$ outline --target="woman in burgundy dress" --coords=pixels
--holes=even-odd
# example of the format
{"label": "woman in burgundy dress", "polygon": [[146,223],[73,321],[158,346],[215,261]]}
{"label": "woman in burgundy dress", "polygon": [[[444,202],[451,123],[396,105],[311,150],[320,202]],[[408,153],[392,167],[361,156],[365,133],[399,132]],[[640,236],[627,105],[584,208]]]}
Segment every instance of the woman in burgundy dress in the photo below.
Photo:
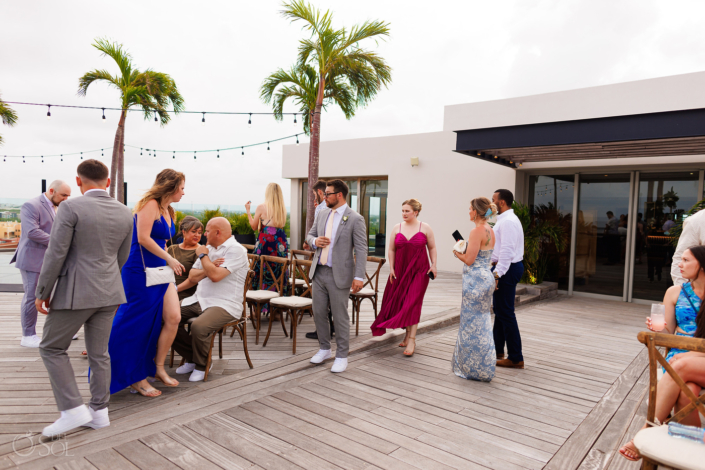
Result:
{"label": "woman in burgundy dress", "polygon": [[371,328],[374,337],[383,335],[386,329],[406,328],[406,335],[399,347],[405,347],[404,355],[413,356],[415,349],[415,336],[420,317],[423,300],[429,281],[429,273],[433,273],[434,279],[437,273],[436,266],[437,254],[434,235],[429,225],[416,220],[423,206],[417,199],[410,199],[402,203],[402,212],[403,222],[394,227],[388,254],[390,273],[384,292],[381,309]]}

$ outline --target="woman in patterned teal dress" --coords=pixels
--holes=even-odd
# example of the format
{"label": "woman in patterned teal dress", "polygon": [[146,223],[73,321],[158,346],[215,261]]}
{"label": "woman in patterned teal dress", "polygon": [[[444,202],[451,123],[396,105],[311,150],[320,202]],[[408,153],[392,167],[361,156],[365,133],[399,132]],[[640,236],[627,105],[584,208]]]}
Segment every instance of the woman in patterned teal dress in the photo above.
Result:
{"label": "woman in patterned teal dress", "polygon": [[[284,228],[286,224],[286,211],[284,203],[283,193],[279,185],[275,183],[270,183],[265,190],[265,202],[257,207],[254,216],[250,215],[250,201],[245,205],[250,225],[255,231],[260,230],[253,254],[288,258],[288,245],[287,238]],[[279,278],[281,267],[273,264],[274,277],[266,268],[262,276],[261,285],[255,282],[252,286],[253,290],[261,289],[276,291],[275,278]],[[255,273],[259,274],[260,270],[259,260],[254,267]],[[262,308],[262,313],[268,312],[268,304]],[[285,288],[288,293],[288,284],[285,277]]]}
{"label": "woman in patterned teal dress", "polygon": [[493,336],[490,310],[491,298],[496,286],[495,280],[491,270],[491,256],[495,243],[495,233],[486,220],[497,212],[497,207],[489,199],[482,197],[472,200],[469,213],[471,221],[475,222],[475,227],[471,232],[463,252],[454,251],[454,255],[464,263],[462,301],[458,336],[452,360],[452,366],[454,374],[462,378],[488,382],[495,376],[496,354]]}
{"label": "woman in patterned teal dress", "polygon": [[[705,246],[694,246],[684,251],[679,267],[683,278],[689,281],[680,286],[674,285],[667,290],[664,299],[666,326],[660,333],[673,334],[680,336],[700,338],[705,338],[705,307],[703,303],[705,296]],[[698,396],[705,386],[705,353],[689,351],[673,348],[666,358],[694,395]],[[668,417],[672,410],[679,411],[690,403],[690,399],[684,394],[669,374],[664,374],[658,383],[655,404],[655,422],[662,422]],[[636,461],[641,457],[632,440],[619,449],[620,454],[629,460]],[[681,420],[681,424],[702,427],[698,411],[694,410],[691,414]],[[649,330],[653,330],[649,317],[645,322]]]}

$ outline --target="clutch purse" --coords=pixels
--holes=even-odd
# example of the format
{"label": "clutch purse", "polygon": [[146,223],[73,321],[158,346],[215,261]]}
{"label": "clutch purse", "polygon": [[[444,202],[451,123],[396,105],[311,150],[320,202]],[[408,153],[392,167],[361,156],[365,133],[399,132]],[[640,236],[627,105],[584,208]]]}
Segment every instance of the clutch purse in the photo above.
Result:
{"label": "clutch purse", "polygon": [[458,252],[464,254],[467,248],[467,244],[466,241],[461,239],[457,241],[453,247],[453,251]]}
{"label": "clutch purse", "polygon": [[176,282],[174,272],[172,268],[168,266],[157,267],[153,268],[147,268],[145,264],[141,244],[140,246],[140,251],[143,263],[143,265],[146,277],[146,286],[148,287],[156,285],[174,283]]}

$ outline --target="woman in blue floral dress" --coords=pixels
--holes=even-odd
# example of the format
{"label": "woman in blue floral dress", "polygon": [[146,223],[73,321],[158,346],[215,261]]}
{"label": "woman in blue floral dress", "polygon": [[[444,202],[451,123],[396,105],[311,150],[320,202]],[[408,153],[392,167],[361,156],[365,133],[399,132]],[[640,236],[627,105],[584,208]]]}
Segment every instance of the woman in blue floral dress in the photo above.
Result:
{"label": "woman in blue floral dress", "polygon": [[[255,231],[260,230],[253,254],[288,258],[288,245],[287,238],[284,228],[286,224],[286,211],[284,203],[283,193],[279,185],[275,183],[270,183],[265,190],[265,202],[257,207],[253,217],[250,213],[250,201],[245,205],[250,225]],[[261,289],[276,291],[275,279],[266,268],[263,273],[261,284],[253,283],[252,290]],[[274,276],[279,277],[281,268],[279,265],[273,265]],[[259,274],[260,270],[259,260],[254,267],[254,271]],[[268,304],[262,308],[262,313],[268,313]],[[285,289],[288,293],[288,284],[285,276]]]}
{"label": "woman in blue floral dress", "polygon": [[491,270],[491,257],[495,242],[494,232],[486,220],[498,211],[496,207],[488,198],[481,197],[472,200],[469,212],[470,218],[475,224],[465,245],[463,252],[454,251],[454,255],[463,262],[463,292],[458,336],[452,360],[452,367],[455,375],[467,379],[489,382],[495,376],[496,356],[490,310],[491,299],[496,286],[495,280]]}

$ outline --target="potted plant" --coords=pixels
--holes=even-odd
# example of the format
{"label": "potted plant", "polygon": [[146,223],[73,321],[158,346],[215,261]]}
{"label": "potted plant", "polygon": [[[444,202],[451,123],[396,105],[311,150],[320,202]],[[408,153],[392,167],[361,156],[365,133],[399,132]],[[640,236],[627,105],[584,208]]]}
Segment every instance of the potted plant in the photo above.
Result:
{"label": "potted plant", "polygon": [[554,218],[546,220],[538,217],[532,217],[529,206],[515,201],[512,208],[522,224],[524,232],[524,272],[521,282],[535,285],[543,283],[547,268],[547,257],[542,255],[552,244],[558,252],[562,252],[566,248],[565,232],[559,221]]}
{"label": "potted plant", "polygon": [[235,238],[239,243],[253,245],[256,243],[256,236],[253,229],[251,227],[246,213],[242,213],[240,214],[233,214],[228,217]]}

